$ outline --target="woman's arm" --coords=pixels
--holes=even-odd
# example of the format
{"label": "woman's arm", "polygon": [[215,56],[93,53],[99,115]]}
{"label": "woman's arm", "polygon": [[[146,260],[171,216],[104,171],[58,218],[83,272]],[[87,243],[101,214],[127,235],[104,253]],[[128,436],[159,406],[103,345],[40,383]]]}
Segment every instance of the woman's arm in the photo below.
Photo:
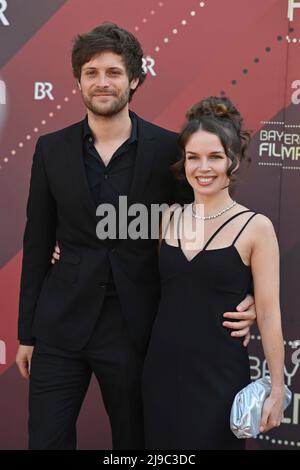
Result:
{"label": "woman's arm", "polygon": [[267,217],[260,215],[256,215],[253,227],[253,243],[251,257],[251,266],[254,284],[254,294],[256,305],[257,324],[261,335],[264,352],[268,365],[271,377],[272,387],[271,394],[264,405],[261,423],[261,431],[265,432],[281,423],[284,391],[284,348],[281,324],[281,319],[279,295],[279,250],[276,235],[271,221]]}

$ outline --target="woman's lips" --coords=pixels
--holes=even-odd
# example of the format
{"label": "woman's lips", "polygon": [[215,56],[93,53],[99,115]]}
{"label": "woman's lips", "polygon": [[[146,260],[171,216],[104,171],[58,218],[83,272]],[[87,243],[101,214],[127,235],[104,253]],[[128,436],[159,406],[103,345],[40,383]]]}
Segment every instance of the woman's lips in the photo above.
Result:
{"label": "woman's lips", "polygon": [[216,177],[215,176],[212,176],[208,177],[196,177],[196,179],[199,185],[203,186],[207,186],[211,184],[212,184]]}

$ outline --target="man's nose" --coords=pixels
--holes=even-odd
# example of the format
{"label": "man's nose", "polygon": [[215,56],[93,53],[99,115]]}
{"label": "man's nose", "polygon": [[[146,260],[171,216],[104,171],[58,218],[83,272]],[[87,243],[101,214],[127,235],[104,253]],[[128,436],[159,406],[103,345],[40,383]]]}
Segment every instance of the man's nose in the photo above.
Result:
{"label": "man's nose", "polygon": [[97,85],[103,88],[108,87],[109,85],[109,81],[107,75],[103,73],[104,74],[99,74],[97,81]]}

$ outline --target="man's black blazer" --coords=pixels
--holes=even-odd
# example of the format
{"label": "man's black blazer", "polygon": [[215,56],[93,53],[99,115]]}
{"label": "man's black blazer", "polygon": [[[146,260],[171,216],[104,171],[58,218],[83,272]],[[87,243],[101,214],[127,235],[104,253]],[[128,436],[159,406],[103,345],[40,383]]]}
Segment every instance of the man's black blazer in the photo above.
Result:
{"label": "man's black blazer", "polygon": [[[139,348],[145,350],[158,305],[160,292],[158,266],[158,240],[117,240],[113,249],[96,237],[96,209],[87,182],[83,159],[82,131],[83,121],[64,129],[39,138],[33,160],[25,230],[19,313],[19,338],[21,343],[29,344],[37,338],[51,345],[68,350],[79,350],[87,343],[99,316],[109,275],[109,259],[123,312],[126,318],[129,331]],[[128,203],[158,204],[174,202],[174,178],[169,168],[178,157],[177,134],[147,122],[137,116],[138,128],[138,144],[133,178]],[[49,262],[57,239],[61,250],[61,260],[54,265]]]}

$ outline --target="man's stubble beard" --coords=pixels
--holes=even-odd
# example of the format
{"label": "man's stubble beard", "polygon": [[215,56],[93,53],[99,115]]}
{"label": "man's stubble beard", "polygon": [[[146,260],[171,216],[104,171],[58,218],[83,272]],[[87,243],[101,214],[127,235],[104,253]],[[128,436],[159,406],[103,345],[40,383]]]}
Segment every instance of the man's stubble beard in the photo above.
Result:
{"label": "man's stubble beard", "polygon": [[130,89],[129,87],[118,99],[113,101],[106,109],[105,106],[107,105],[94,105],[92,99],[82,94],[82,97],[85,105],[95,116],[111,117],[121,112],[126,106],[129,103]]}

